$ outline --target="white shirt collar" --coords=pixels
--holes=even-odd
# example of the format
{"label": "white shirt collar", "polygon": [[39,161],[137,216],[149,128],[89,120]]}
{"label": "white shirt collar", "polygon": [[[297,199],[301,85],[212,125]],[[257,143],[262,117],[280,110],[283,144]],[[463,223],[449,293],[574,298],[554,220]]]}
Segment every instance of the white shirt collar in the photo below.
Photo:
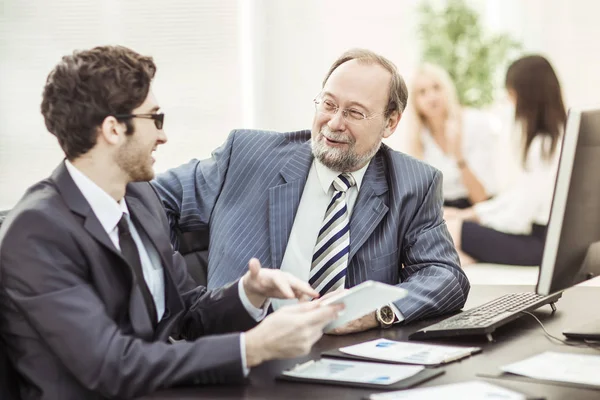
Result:
{"label": "white shirt collar", "polygon": [[[335,178],[340,175],[340,172],[334,171],[330,169],[324,165],[315,157],[314,161],[318,178],[322,188],[327,195]],[[364,175],[371,161],[369,161],[365,166],[358,170],[348,174],[352,175],[356,183],[357,190],[360,191],[360,189]]]}
{"label": "white shirt collar", "polygon": [[107,233],[109,234],[114,230],[122,216],[123,213],[130,215],[124,198],[117,202],[106,192],[102,189],[67,160],[65,160],[65,165],[74,182],[90,205],[94,213]]}

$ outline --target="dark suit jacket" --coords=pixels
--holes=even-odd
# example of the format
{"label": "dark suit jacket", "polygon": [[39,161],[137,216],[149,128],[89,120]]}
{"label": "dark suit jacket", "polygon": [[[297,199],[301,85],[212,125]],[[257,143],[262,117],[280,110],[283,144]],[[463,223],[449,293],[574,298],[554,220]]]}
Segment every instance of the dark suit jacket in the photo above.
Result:
{"label": "dark suit jacket", "polygon": [[[0,334],[7,344],[7,353],[25,383],[21,387],[22,399],[90,399],[104,397],[132,397],[176,384],[236,382],[243,379],[239,333],[227,333],[247,329],[255,325],[239,298],[236,284],[212,291],[194,285],[179,254],[173,251],[168,238],[168,223],[156,194],[148,183],[129,184],[125,197],[134,223],[148,235],[161,257],[165,274],[165,316],[154,329],[140,291],[134,283],[131,269],[114,245],[62,163],[49,178],[33,186],[10,214],[0,229],[0,312],[2,319]],[[190,340],[170,345],[168,337],[176,333]]]}
{"label": "dark suit jacket", "polygon": [[[248,257],[258,257],[265,267],[280,267],[313,159],[310,142],[310,131],[284,133],[244,130],[232,132],[224,145],[215,151],[211,159],[195,160],[160,175],[152,182],[161,197],[174,232],[208,229],[210,237],[208,276],[208,287],[216,287],[239,278],[245,272]],[[442,174],[432,167],[383,145],[366,170],[350,221],[350,248],[346,285],[353,286],[368,279],[399,285],[408,290],[409,295],[395,303],[407,321],[428,317],[460,309],[468,298],[469,282],[459,265],[458,256],[443,219]]]}

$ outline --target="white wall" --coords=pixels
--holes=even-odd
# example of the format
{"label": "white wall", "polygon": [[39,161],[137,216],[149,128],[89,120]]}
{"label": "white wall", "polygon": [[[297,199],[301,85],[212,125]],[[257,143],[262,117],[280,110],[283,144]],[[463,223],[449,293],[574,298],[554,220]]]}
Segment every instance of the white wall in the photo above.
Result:
{"label": "white wall", "polygon": [[154,86],[155,93],[166,114],[165,127],[170,143],[158,149],[156,168],[161,170],[178,165],[195,156],[205,156],[222,141],[227,131],[242,125],[241,64],[239,0],[170,0],[167,5],[163,0],[67,0],[37,1],[1,0],[0,25],[0,210],[12,207],[30,185],[47,176],[64,157],[54,137],[46,131],[40,111],[41,96],[46,77],[62,56],[75,50],[106,44],[121,44],[154,57],[158,68]]}

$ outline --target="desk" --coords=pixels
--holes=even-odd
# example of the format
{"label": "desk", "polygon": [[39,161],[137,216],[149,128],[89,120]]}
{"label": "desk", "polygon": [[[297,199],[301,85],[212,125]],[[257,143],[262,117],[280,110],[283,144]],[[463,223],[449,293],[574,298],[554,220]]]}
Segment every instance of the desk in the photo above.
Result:
{"label": "desk", "polygon": [[[275,381],[275,377],[283,370],[306,360],[318,358],[321,352],[378,338],[386,338],[394,340],[407,340],[409,334],[440,319],[433,319],[386,330],[373,330],[343,337],[325,336],[316,344],[309,356],[293,360],[272,361],[252,369],[247,385],[211,386],[180,388],[158,392],[143,399],[313,399],[317,398],[332,399],[357,399],[376,390],[357,389],[335,386]],[[546,338],[540,326],[529,315],[523,317],[495,331],[495,343],[488,343],[484,338],[432,341],[431,343],[474,345],[483,347],[483,353],[445,366],[445,374],[419,386],[434,386],[476,379],[476,373],[497,371],[500,366],[549,350],[578,353],[600,354],[599,351],[555,344]],[[560,337],[563,329],[578,326],[588,319],[600,319],[600,287],[575,287],[565,292],[557,304],[558,311],[552,316],[550,306],[544,306],[534,313],[542,321],[551,334]],[[489,382],[533,395],[543,395],[549,400],[600,399],[600,391],[510,380],[485,379]],[[480,285],[473,286],[466,308],[474,307],[507,293],[534,290],[532,286],[494,286]]]}

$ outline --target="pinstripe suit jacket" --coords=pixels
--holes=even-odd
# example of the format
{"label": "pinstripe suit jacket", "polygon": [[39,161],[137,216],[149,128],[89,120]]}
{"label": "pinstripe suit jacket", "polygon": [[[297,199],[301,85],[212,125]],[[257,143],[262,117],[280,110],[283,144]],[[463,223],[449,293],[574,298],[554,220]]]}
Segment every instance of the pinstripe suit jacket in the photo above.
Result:
{"label": "pinstripe suit jacket", "polygon": [[[242,276],[250,257],[258,257],[265,266],[279,269],[313,158],[310,145],[310,131],[282,133],[248,130],[232,131],[224,145],[217,149],[209,160],[195,160],[158,176],[153,183],[161,198],[173,231],[178,227],[184,232],[208,228],[210,237],[209,252],[208,287],[219,287]],[[406,322],[460,309],[465,303],[470,286],[459,265],[458,257],[442,217],[442,177],[440,171],[383,145],[367,168],[350,221],[350,247],[347,286],[353,286],[366,280],[374,280],[399,285],[409,291],[409,295],[396,303]]]}

